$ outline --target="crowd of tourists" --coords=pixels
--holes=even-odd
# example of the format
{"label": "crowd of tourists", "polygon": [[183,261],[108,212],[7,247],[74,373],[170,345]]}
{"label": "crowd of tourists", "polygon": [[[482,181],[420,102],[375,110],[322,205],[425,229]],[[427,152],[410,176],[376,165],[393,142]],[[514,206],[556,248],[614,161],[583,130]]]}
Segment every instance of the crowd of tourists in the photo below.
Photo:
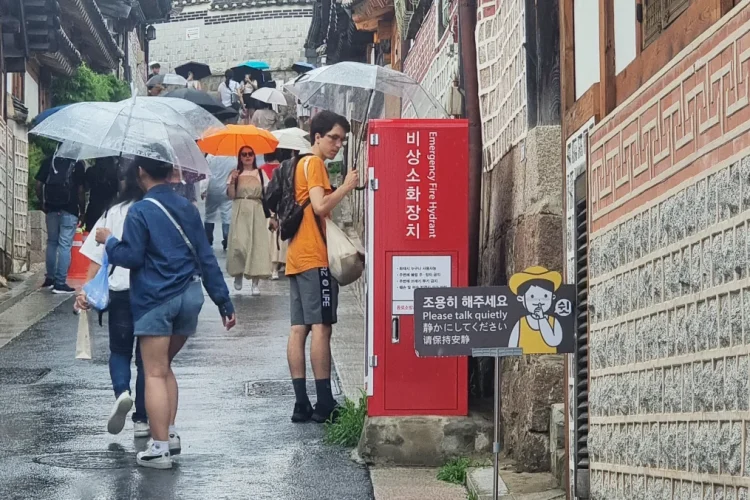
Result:
{"label": "crowd of tourists", "polygon": [[[146,450],[137,454],[137,464],[147,467],[169,469],[182,448],[177,426],[178,384],[171,364],[189,338],[198,332],[198,318],[204,303],[203,287],[217,307],[227,330],[237,323],[234,306],[215,252],[226,252],[226,271],[234,280],[234,288],[241,291],[244,279],[249,281],[251,295],[260,295],[261,281],[288,276],[291,325],[287,353],[295,400],[294,408],[290,408],[292,422],[323,422],[336,418],[338,407],[332,393],[330,342],[332,326],[337,320],[338,285],[328,270],[328,258],[324,227],[333,209],[358,185],[357,171],[351,171],[338,189],[332,188],[325,161],[334,159],[345,143],[350,126],[344,117],[323,110],[309,122],[309,148],[290,150],[280,149],[264,155],[261,163],[253,148],[241,146],[234,157],[207,156],[211,174],[208,179],[187,179],[170,164],[144,157],[128,156],[101,159],[87,169],[83,162],[56,157],[46,159],[37,177],[37,191],[47,217],[48,236],[46,286],[56,293],[75,293],[67,281],[72,239],[79,224],[90,234],[79,251],[91,261],[86,282],[94,278],[106,262],[110,299],[106,310],[109,333],[109,370],[115,400],[106,428],[112,435],[123,431],[132,408],[134,437],[150,438]],[[291,237],[281,238],[280,226],[285,204],[292,203],[301,214]],[[308,335],[311,339],[311,360],[318,402],[313,406],[307,395],[305,347]],[[92,309],[85,291],[78,289],[74,308],[78,311]],[[221,224],[222,246],[213,247],[216,223]],[[135,391],[131,390],[131,363],[134,356],[136,367]],[[205,199],[205,214],[202,218],[198,208],[198,197]],[[269,187],[284,194],[268,199]]]}

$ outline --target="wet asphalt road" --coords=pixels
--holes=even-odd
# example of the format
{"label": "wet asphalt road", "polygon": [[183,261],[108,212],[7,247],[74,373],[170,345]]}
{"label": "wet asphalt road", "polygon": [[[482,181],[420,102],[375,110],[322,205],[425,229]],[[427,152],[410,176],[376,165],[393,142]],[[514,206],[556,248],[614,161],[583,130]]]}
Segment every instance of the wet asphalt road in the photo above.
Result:
{"label": "wet asphalt road", "polygon": [[[348,451],[323,444],[323,429],[315,424],[292,425],[289,418],[293,404],[285,353],[288,324],[288,289],[286,281],[261,283],[261,297],[249,297],[247,288],[239,294],[230,287],[239,316],[239,326],[230,332],[224,331],[214,305],[206,298],[197,334],[175,360],[175,369],[180,387],[180,409],[176,425],[182,437],[183,452],[172,471],[149,470],[135,467],[135,452],[145,448],[146,439],[134,439],[130,418],[121,434],[113,436],[106,432],[106,422],[114,399],[107,366],[108,346],[106,327],[93,326],[94,361],[74,360],[77,319],[71,312],[71,299],[0,350],[0,499],[93,500],[155,499],[162,500],[252,499],[297,500],[337,499],[354,500],[374,498],[368,471],[349,460]],[[50,369],[38,382],[27,383],[20,377],[33,375],[16,369]]]}

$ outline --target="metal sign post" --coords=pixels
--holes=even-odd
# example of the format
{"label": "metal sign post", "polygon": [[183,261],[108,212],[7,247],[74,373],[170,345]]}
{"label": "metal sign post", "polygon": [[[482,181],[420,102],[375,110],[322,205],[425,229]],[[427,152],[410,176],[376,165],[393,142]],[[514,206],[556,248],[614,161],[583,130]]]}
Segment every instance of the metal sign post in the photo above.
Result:
{"label": "metal sign post", "polygon": [[495,379],[494,388],[494,414],[493,421],[494,431],[493,454],[493,500],[499,500],[499,455],[501,450],[499,433],[500,427],[501,398],[500,385],[501,362],[504,357],[523,356],[523,348],[472,348],[472,357],[495,357],[495,362],[494,375]]}

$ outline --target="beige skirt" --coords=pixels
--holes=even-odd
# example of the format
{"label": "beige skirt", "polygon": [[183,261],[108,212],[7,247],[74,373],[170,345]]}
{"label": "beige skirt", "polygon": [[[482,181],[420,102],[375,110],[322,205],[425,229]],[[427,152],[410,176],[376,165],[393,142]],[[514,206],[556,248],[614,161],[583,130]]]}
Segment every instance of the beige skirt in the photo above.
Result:
{"label": "beige skirt", "polygon": [[279,235],[278,231],[269,231],[269,239],[271,255],[271,262],[275,264],[285,264],[288,245],[288,241],[282,241]]}

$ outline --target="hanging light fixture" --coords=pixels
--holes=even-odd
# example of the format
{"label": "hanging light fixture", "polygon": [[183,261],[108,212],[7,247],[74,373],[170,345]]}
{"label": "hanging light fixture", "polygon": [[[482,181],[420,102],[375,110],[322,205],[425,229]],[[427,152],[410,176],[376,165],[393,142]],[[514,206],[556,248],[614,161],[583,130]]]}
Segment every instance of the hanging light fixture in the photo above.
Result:
{"label": "hanging light fixture", "polygon": [[148,41],[152,41],[156,39],[156,30],[154,26],[153,25],[149,25],[146,29],[146,38]]}

